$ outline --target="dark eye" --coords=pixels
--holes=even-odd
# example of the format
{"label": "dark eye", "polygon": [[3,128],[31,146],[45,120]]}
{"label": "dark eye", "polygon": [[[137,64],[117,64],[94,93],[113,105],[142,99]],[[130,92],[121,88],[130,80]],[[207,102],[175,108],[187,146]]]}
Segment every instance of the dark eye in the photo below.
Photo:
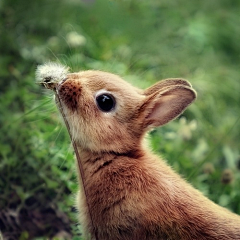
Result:
{"label": "dark eye", "polygon": [[114,109],[115,105],[115,100],[113,96],[111,94],[105,93],[106,94],[102,94],[96,97],[96,101],[99,109],[103,111],[104,112],[109,112]]}

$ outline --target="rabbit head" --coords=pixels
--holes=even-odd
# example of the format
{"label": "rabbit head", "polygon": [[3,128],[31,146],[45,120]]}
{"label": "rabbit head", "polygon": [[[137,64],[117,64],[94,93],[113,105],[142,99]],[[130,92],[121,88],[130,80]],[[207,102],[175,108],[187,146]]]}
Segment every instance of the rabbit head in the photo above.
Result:
{"label": "rabbit head", "polygon": [[144,91],[134,87],[116,75],[110,73],[99,71],[83,71],[81,72],[68,74],[66,80],[62,81],[57,87],[57,91],[61,101],[62,109],[68,121],[71,133],[78,146],[85,150],[89,150],[93,152],[105,152],[126,153],[137,149],[141,143],[142,138],[145,132],[154,127],[163,125],[175,118],[197,97],[195,92],[187,81],[180,79],[168,79],[159,82]]}

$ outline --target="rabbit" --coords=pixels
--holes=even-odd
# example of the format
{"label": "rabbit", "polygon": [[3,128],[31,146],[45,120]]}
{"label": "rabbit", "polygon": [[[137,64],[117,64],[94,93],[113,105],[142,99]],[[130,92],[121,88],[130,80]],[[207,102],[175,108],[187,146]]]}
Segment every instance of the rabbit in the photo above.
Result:
{"label": "rabbit", "polygon": [[[204,239],[215,240],[240,239],[240,216],[214,203],[193,187],[170,167],[166,162],[147,148],[144,139],[145,134],[152,129],[163,125],[179,116],[196,98],[196,93],[189,82],[183,79],[168,79],[160,81],[145,90],[136,88],[115,74],[94,70],[87,70],[74,73],[67,73],[66,78],[56,85],[56,91],[61,103],[62,110],[69,125],[70,132],[78,150],[83,168],[84,188],[81,188],[77,198],[77,206],[79,210],[79,218],[85,232],[85,239],[114,240],[163,240],[170,239],[199,240]],[[79,173],[79,182],[82,187],[82,181]]]}

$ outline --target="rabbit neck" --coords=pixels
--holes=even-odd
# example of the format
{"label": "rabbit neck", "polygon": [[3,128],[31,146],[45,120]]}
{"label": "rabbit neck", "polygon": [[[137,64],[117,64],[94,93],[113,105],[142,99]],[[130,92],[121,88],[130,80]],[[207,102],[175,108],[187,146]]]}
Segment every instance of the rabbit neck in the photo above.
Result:
{"label": "rabbit neck", "polygon": [[80,155],[81,161],[83,168],[85,177],[89,174],[92,176],[99,171],[104,169],[105,166],[116,163],[124,162],[124,159],[130,159],[134,161],[136,161],[144,156],[145,152],[141,149],[136,149],[131,151],[121,152],[116,152],[112,151],[108,152],[100,151],[102,152],[93,152],[89,150],[83,149],[79,146],[78,149]]}

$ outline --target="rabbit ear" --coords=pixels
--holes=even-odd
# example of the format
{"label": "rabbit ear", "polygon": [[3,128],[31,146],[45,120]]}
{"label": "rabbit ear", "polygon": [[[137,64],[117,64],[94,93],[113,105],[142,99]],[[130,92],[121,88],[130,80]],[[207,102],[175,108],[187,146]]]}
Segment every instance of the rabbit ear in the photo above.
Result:
{"label": "rabbit ear", "polygon": [[166,87],[151,94],[151,95],[147,96],[142,107],[141,111],[143,114],[143,118],[144,127],[147,128],[155,127],[163,125],[174,119],[182,113],[186,108],[190,104],[191,104],[196,97],[196,94],[194,90],[186,84],[187,85],[178,85]]}
{"label": "rabbit ear", "polygon": [[179,85],[182,85],[187,86],[191,88],[191,84],[186,80],[178,78],[170,78],[168,79],[162,80],[158,82],[144,91],[145,96],[146,95],[150,95],[156,92],[156,91],[165,90],[166,88],[167,87]]}

